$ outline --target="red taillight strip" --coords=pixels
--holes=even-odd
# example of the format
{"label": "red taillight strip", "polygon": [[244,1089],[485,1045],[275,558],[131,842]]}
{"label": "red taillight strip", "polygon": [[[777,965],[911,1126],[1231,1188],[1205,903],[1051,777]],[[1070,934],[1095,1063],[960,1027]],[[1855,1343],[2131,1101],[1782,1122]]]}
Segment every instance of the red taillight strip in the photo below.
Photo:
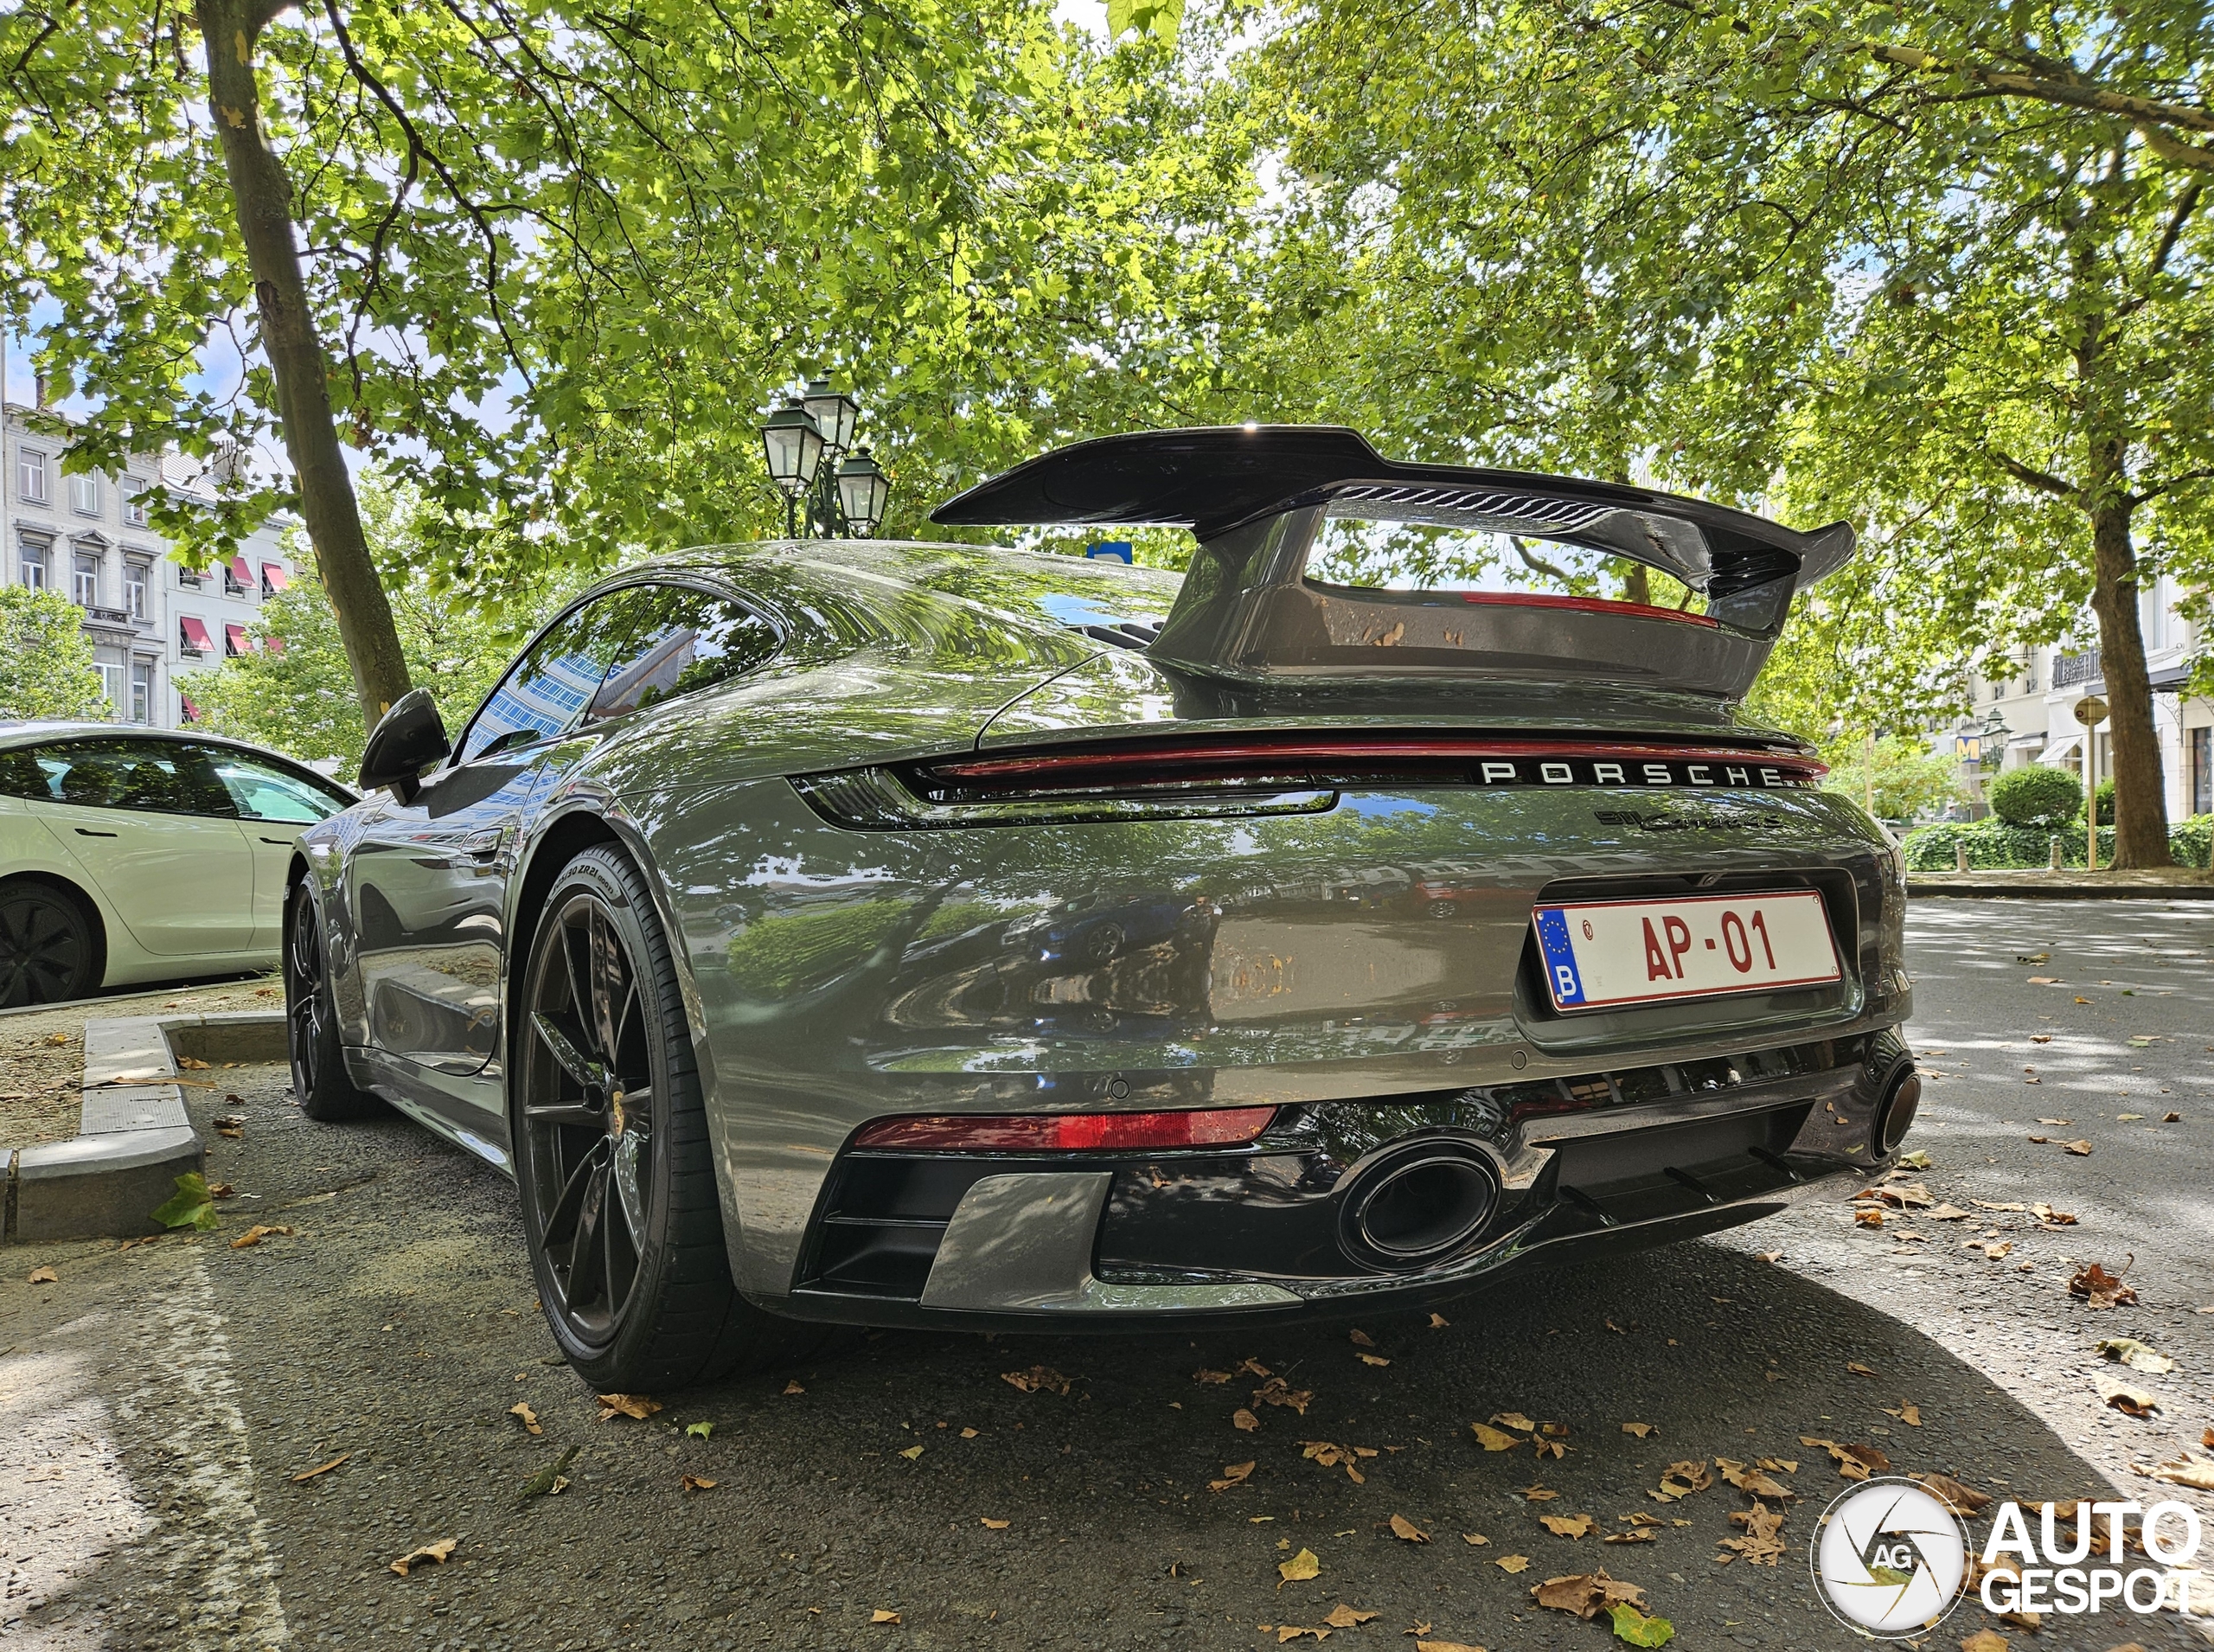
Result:
{"label": "red taillight strip", "polygon": [[1601,599],[1518,592],[1466,592],[1459,593],[1464,602],[1480,605],[1513,605],[1659,619],[1719,629],[1718,621],[1707,616],[1655,605]]}
{"label": "red taillight strip", "polygon": [[1244,1144],[1258,1137],[1277,1112],[1274,1105],[1229,1109],[1097,1113],[909,1116],[880,1120],[864,1127],[854,1139],[854,1148],[965,1151],[1142,1151],[1179,1148]]}
{"label": "red taillight strip", "polygon": [[1828,772],[1827,765],[1802,756],[1741,748],[1435,736],[1373,736],[1333,734],[1277,736],[1257,740],[1192,741],[1117,745],[981,759],[932,762],[927,769],[933,777],[964,780],[1012,779],[1045,773],[1062,774],[1164,764],[1245,762],[1281,764],[1317,761],[1363,764],[1392,760],[1464,760],[1490,758],[1578,758],[1630,761],[1643,759],[1751,764],[1812,778]]}

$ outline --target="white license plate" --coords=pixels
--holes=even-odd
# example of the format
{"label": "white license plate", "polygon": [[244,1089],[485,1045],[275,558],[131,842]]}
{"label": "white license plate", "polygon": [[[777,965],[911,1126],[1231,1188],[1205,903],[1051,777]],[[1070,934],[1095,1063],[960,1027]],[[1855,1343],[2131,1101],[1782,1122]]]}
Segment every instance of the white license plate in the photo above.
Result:
{"label": "white license plate", "polygon": [[1571,1011],[1836,982],[1842,973],[1821,897],[1812,891],[1789,893],[1694,897],[1652,901],[1624,900],[1536,907],[1533,916],[1552,999],[1558,1010]]}

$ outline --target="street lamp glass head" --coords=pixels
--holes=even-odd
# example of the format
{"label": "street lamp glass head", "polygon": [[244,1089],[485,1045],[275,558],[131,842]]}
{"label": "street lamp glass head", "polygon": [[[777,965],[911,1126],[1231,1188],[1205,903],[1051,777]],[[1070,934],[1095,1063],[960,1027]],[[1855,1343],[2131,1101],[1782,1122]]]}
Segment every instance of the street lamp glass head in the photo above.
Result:
{"label": "street lamp glass head", "polygon": [[889,481],[865,451],[850,456],[839,465],[836,475],[841,509],[855,532],[864,537],[873,533],[882,519],[889,492]]}
{"label": "street lamp glass head", "polygon": [[803,404],[806,412],[815,421],[829,449],[834,452],[842,451],[850,445],[858,419],[859,406],[850,396],[833,389],[828,380],[818,379],[809,381]]}
{"label": "street lamp glass head", "polygon": [[761,432],[769,474],[777,485],[789,495],[798,496],[814,483],[825,445],[822,432],[796,396],[771,414]]}

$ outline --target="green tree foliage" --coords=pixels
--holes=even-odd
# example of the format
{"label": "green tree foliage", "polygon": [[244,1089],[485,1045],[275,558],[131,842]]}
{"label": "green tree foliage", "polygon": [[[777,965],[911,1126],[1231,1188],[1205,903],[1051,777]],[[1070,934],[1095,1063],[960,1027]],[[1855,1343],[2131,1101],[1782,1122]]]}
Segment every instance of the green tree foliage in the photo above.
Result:
{"label": "green tree foliage", "polygon": [[[315,560],[296,544],[297,574],[290,588],[265,601],[251,631],[257,648],[177,680],[208,728],[284,751],[305,761],[339,759],[341,778],[351,779],[368,736],[336,623]],[[451,733],[456,735],[534,627],[569,595],[579,580],[560,576],[509,588],[496,599],[445,580],[424,564],[422,544],[428,511],[413,489],[369,472],[360,488],[363,519],[413,680],[431,689]]]}
{"label": "green tree foliage", "polygon": [[106,719],[114,714],[94,666],[93,647],[82,628],[80,609],[57,592],[0,586],[0,719]]}
{"label": "green tree foliage", "polygon": [[2032,764],[1993,776],[1986,787],[1986,798],[1993,813],[2004,822],[2016,826],[2055,828],[2081,816],[2083,804],[2083,786],[2068,771],[2050,765]]}
{"label": "green tree foliage", "polygon": [[1424,454],[1556,464],[1621,476],[1641,461],[1663,482],[1813,522],[1847,515],[1862,528],[1867,564],[1807,603],[1777,669],[1799,674],[1846,727],[1892,724],[1958,701],[1963,668],[2057,635],[2087,600],[2097,616],[2115,719],[2121,865],[2160,864],[2168,855],[2136,600],[2147,559],[2200,578],[2214,428],[2191,362],[2213,318],[2201,193],[2214,156],[2197,76],[2214,45],[2214,17],[2175,3],[2088,13],[1987,7],[1955,0],[1910,9],[1780,3],[1712,11],[1668,0],[1529,0],[1479,10],[1435,0],[1378,16],[1355,0],[1322,0],[1290,16],[1250,60],[1257,119],[1284,157],[1283,239],[1271,304],[1288,323],[1279,358],[1341,364],[1332,407]]}
{"label": "green tree foliage", "polygon": [[1883,819],[1910,821],[1963,799],[1955,759],[1947,754],[1932,753],[1926,741],[1899,736],[1887,736],[1871,741],[1865,739],[1842,740],[1825,754],[1832,765],[1824,789],[1846,796]]}

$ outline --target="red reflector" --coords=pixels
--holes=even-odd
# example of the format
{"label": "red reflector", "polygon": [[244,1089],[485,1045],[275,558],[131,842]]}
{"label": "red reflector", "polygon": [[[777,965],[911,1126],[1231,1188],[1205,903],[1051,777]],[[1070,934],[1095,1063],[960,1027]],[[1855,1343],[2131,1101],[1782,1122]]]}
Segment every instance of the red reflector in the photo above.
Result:
{"label": "red reflector", "polygon": [[1464,602],[1483,605],[1513,605],[1676,621],[1718,629],[1718,622],[1705,615],[1635,602],[1528,592],[1469,592],[1462,593]]}
{"label": "red reflector", "polygon": [[1258,1136],[1276,1113],[1273,1105],[1232,1109],[1072,1114],[911,1116],[881,1120],[864,1127],[854,1141],[856,1148],[899,1148],[941,1150],[1143,1150],[1247,1143]]}

